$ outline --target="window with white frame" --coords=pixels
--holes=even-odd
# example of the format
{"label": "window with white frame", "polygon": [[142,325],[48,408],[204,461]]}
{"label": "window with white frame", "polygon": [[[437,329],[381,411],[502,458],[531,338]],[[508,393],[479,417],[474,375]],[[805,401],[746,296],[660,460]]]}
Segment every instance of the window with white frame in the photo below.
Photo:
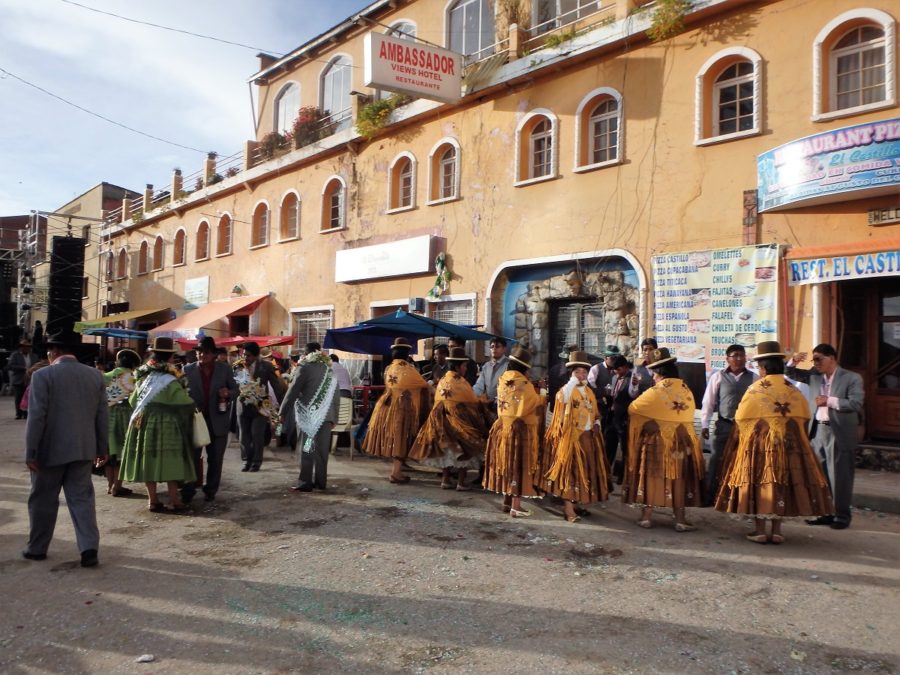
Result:
{"label": "window with white frame", "polygon": [[138,266],[137,275],[143,275],[148,273],[149,259],[149,245],[145,240],[140,245],[138,257]]}
{"label": "window with white frame", "polygon": [[175,235],[173,246],[173,265],[181,265],[185,264],[186,258],[186,232],[182,229],[178,229]]}
{"label": "window with white frame", "polygon": [[695,97],[696,112],[695,125],[695,143],[700,145],[732,140],[761,133],[762,57],[752,49],[741,47],[723,49],[708,59],[697,75]]}
{"label": "window with white frame", "polygon": [[217,227],[216,256],[220,256],[227,255],[232,253],[233,230],[233,221],[229,214],[225,214],[219,220]]}
{"label": "window with white frame", "polygon": [[280,211],[280,220],[279,237],[281,241],[285,241],[299,238],[300,228],[300,200],[296,193],[290,191],[282,200]]}
{"label": "window with white frame", "polygon": [[752,130],[755,125],[755,108],[754,104],[753,65],[747,61],[739,61],[724,69],[715,82],[713,89],[713,120],[714,134],[718,136]]}
{"label": "window with white frame", "polygon": [[300,349],[310,342],[324,343],[325,334],[328,329],[332,328],[333,314],[332,309],[321,310],[292,312],[294,348]]}
{"label": "window with white frame", "polygon": [[349,127],[351,120],[351,109],[350,92],[352,88],[352,63],[348,56],[338,56],[331,60],[325,68],[320,78],[320,109],[329,116],[329,120],[334,126],[334,131],[339,131]]}
{"label": "window with white frame", "polygon": [[594,108],[589,119],[591,146],[590,160],[592,164],[596,164],[616,160],[618,155],[618,104],[613,98],[604,98]]}
{"label": "window with white frame", "polygon": [[415,165],[414,160],[408,154],[403,154],[394,161],[390,169],[389,202],[389,211],[408,209],[414,207]]}
{"label": "window with white frame", "polygon": [[258,247],[268,245],[269,221],[269,210],[268,205],[264,203],[260,203],[255,208],[253,214],[251,232],[251,247]]}
{"label": "window with white frame", "polygon": [[496,40],[495,25],[494,0],[458,0],[449,6],[447,13],[447,20],[448,38],[446,43],[450,50],[463,54],[473,60],[481,59],[494,53]]}
{"label": "window with white frame", "polygon": [[517,180],[517,185],[532,181],[542,180],[555,177],[556,173],[556,133],[555,118],[547,111],[529,113],[519,123],[517,130],[518,165],[516,170]]}
{"label": "window with white frame", "polygon": [[[448,300],[428,303],[427,308],[428,316],[431,318],[463,326],[473,326],[476,322],[475,314],[476,310],[474,298],[458,300]],[[476,344],[471,342],[466,344],[466,352],[471,357],[475,354]],[[434,338],[434,344],[448,343],[448,338]]]}
{"label": "window with white frame", "polygon": [[296,119],[300,106],[300,86],[292,82],[284,86],[277,95],[275,101],[275,121],[274,128],[276,132],[284,134],[292,130],[294,120]]}
{"label": "window with white frame", "polygon": [[152,262],[152,270],[157,271],[162,270],[164,266],[164,242],[162,236],[157,236],[154,243]]}
{"label": "window with white frame", "polygon": [[337,177],[333,177],[326,184],[322,199],[322,214],[321,231],[327,231],[340,229],[345,226],[345,205],[346,189],[342,180]]}
{"label": "window with white frame", "polygon": [[864,25],[853,28],[845,33],[835,44],[831,51],[829,69],[831,76],[830,87],[833,110],[842,110],[884,101],[886,97],[885,33],[879,26]]}
{"label": "window with white frame", "polygon": [[438,142],[432,150],[429,159],[429,202],[437,202],[459,198],[460,175],[459,170],[460,150],[456,141],[448,138]]}
{"label": "window with white frame", "polygon": [[819,121],[837,118],[893,106],[897,103],[896,86],[896,22],[891,15],[878,9],[859,7],[844,12],[827,23],[816,36],[813,47],[813,120]]}
{"label": "window with white frame", "polygon": [[209,256],[210,228],[209,224],[205,221],[202,221],[198,227],[196,236],[197,238],[195,248],[195,260],[198,261],[207,260]]}
{"label": "window with white frame", "polygon": [[590,92],[582,99],[577,108],[575,121],[576,125],[575,171],[580,172],[590,170],[621,162],[622,120],[622,97],[616,90],[606,87],[600,87]]}

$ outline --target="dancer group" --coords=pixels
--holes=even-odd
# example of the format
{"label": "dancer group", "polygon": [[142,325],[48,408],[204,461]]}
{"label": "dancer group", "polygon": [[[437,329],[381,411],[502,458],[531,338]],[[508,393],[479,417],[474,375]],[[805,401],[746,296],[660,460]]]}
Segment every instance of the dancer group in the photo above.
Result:
{"label": "dancer group", "polygon": [[[546,401],[528,377],[532,356],[526,347],[515,345],[496,384],[496,401],[476,392],[465,378],[469,360],[463,348],[450,349],[445,374],[432,387],[407,359],[411,345],[400,337],[392,345],[390,365],[385,370],[385,392],[375,405],[363,447],[368,454],[392,460],[390,483],[405,484],[411,479],[403,472],[408,458],[441,470],[441,488],[468,491],[467,477],[481,467],[483,489],[503,495],[503,511],[516,519],[533,514],[522,501],[550,495],[561,501],[565,520],[575,523],[590,513],[586,507],[608,499],[613,490],[609,458],[604,447],[603,421],[596,395],[587,381],[592,366],[585,351],[571,351],[565,364],[569,380],[557,390],[550,423],[546,429]],[[622,502],[640,509],[637,526],[654,527],[654,508],[671,509],[676,532],[691,532],[697,527],[687,519],[687,508],[713,504],[716,510],[754,519],[755,529],[746,536],[755,543],[784,543],[780,522],[785,518],[827,516],[834,512],[828,482],[806,435],[810,414],[805,396],[784,375],[786,355],[775,341],[757,345],[758,380],[748,387],[738,406],[732,430],[717,470],[717,494],[707,496],[702,446],[694,427],[695,397],[686,383],[678,376],[677,359],[666,348],[645,350],[644,369],[653,379],[641,393],[636,393],[641,374],[635,371],[631,385],[636,396],[628,407],[629,423],[621,495]]]}

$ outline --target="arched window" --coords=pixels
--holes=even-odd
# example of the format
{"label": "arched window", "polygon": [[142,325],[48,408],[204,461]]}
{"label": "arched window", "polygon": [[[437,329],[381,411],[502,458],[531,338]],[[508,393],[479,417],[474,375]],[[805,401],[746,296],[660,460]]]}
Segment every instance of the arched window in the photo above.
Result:
{"label": "arched window", "polygon": [[227,255],[232,253],[233,230],[233,224],[231,216],[225,213],[220,219],[217,228],[216,255],[219,256]]}
{"label": "arched window", "polygon": [[343,181],[340,177],[335,176],[328,180],[323,191],[322,200],[322,214],[321,231],[328,231],[340,229],[346,227],[346,220],[345,216],[346,206],[346,187]]}
{"label": "arched window", "polygon": [[330,120],[334,127],[334,132],[349,128],[352,116],[351,111],[350,92],[352,88],[352,63],[349,57],[341,55],[331,60],[322,72],[320,83],[320,108],[330,116]]}
{"label": "arched window", "polygon": [[287,84],[280,90],[275,99],[274,114],[275,112],[274,130],[282,134],[291,131],[293,123],[297,116],[300,106],[300,88],[298,84],[292,82]]}
{"label": "arched window", "polygon": [[264,246],[268,244],[269,223],[269,209],[267,203],[261,202],[255,208],[253,214],[251,232],[251,240],[250,244],[251,248],[256,247]]}
{"label": "arched window", "polygon": [[152,270],[157,271],[162,270],[164,265],[164,242],[162,236],[157,236],[154,242],[152,265]]}
{"label": "arched window", "polygon": [[138,267],[137,274],[142,275],[147,274],[148,270],[149,256],[149,246],[147,241],[143,241],[140,245],[138,259]]}
{"label": "arched window", "polygon": [[576,111],[576,154],[575,171],[582,171],[618,163],[621,159],[622,115],[622,97],[615,89],[603,87],[592,91],[583,98]]}
{"label": "arched window", "polygon": [[173,254],[173,266],[186,264],[186,234],[184,229],[178,229],[174,237]]}
{"label": "arched window", "polygon": [[128,269],[128,256],[126,248],[124,247],[119,250],[116,269],[116,279],[124,279],[127,277]]}
{"label": "arched window", "polygon": [[695,144],[703,144],[730,140],[761,133],[762,57],[751,48],[735,47],[719,51],[707,60],[696,77],[695,104],[696,108],[695,131]]}
{"label": "arched window", "polygon": [[105,281],[112,281],[115,277],[115,258],[114,253],[110,252],[105,255]]}
{"label": "arched window", "polygon": [[896,105],[896,73],[894,69],[896,46],[894,18],[879,9],[857,8],[843,13],[827,24],[815,38],[813,54],[813,119],[828,119]]}
{"label": "arched window", "polygon": [[459,163],[460,149],[458,142],[451,138],[445,138],[438,142],[431,151],[429,165],[429,203],[455,199],[459,197],[460,179]]}
{"label": "arched window", "polygon": [[197,229],[195,251],[195,260],[200,261],[207,260],[209,256],[210,226],[206,221],[201,221]]}
{"label": "arched window", "polygon": [[516,139],[518,160],[516,186],[557,177],[556,118],[550,111],[541,109],[534,111],[523,117],[518,126]]}
{"label": "arched window", "polygon": [[457,0],[448,7],[446,16],[447,36],[446,44],[450,50],[466,55],[471,60],[479,60],[494,53],[496,40],[495,27],[494,0]]}
{"label": "arched window", "polygon": [[409,153],[404,152],[395,159],[389,170],[389,211],[395,211],[411,209],[415,204],[415,157]]}
{"label": "arched window", "polygon": [[299,238],[300,230],[300,200],[295,192],[289,192],[282,200],[280,211],[280,217],[279,240],[285,241]]}

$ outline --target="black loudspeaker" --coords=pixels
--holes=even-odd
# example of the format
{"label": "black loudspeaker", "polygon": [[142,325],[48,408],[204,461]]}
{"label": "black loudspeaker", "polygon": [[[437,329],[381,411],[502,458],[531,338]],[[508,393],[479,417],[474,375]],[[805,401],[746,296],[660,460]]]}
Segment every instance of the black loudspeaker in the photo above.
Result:
{"label": "black loudspeaker", "polygon": [[71,330],[76,322],[81,319],[82,303],[85,239],[79,238],[54,236],[52,240],[47,319],[44,333],[48,335],[67,330]]}

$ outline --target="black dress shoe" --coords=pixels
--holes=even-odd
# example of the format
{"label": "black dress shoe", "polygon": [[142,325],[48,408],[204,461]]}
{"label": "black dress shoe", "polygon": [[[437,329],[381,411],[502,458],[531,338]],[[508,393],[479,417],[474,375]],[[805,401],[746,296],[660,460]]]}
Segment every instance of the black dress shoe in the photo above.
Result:
{"label": "black dress shoe", "polygon": [[93,549],[82,551],[81,556],[81,567],[92,567],[98,565],[98,555],[97,550]]}
{"label": "black dress shoe", "polygon": [[46,554],[31,553],[27,551],[22,551],[22,557],[25,559],[35,561],[41,561],[46,560],[47,556]]}
{"label": "black dress shoe", "polygon": [[291,490],[297,492],[312,492],[314,489],[314,484],[307,482],[303,482],[291,487]]}
{"label": "black dress shoe", "polygon": [[832,525],[835,521],[834,516],[830,515],[826,515],[824,516],[820,516],[814,519],[806,520],[807,525]]}
{"label": "black dress shoe", "polygon": [[245,463],[241,470],[242,472],[246,472],[250,470],[251,466],[252,465],[248,462],[249,463]]}
{"label": "black dress shoe", "polygon": [[838,530],[846,529],[850,526],[850,522],[840,521],[835,521],[830,524],[830,528]]}
{"label": "black dress shoe", "polygon": [[261,469],[259,464],[254,464],[250,466],[249,471],[252,472],[257,472]]}

